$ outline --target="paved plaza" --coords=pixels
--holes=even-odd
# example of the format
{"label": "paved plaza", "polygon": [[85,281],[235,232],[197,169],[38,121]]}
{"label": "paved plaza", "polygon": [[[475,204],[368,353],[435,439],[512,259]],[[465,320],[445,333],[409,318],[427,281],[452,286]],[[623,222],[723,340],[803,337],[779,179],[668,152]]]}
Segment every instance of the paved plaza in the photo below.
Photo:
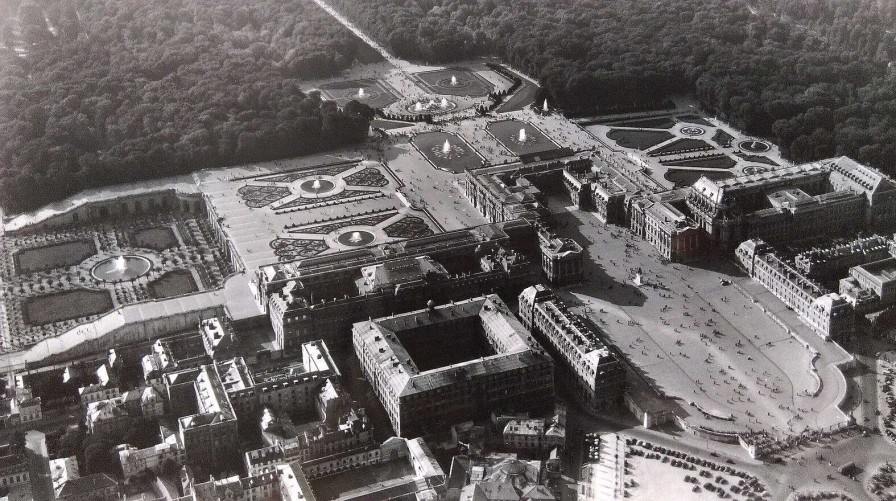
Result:
{"label": "paved plaza", "polygon": [[[848,418],[836,407],[845,394],[845,382],[836,369],[812,372],[814,350],[807,348],[736,288],[742,277],[730,262],[715,260],[693,265],[663,264],[650,246],[621,228],[605,227],[592,214],[584,212],[558,212],[559,233],[586,244],[591,260],[587,284],[568,288],[563,295],[609,334],[610,339],[653,386],[672,398],[691,424],[715,431],[776,430],[789,434],[841,424]],[[822,356],[815,364],[826,367],[847,355],[832,343],[819,343],[813,346]],[[636,286],[634,280],[640,269],[642,286]]]}

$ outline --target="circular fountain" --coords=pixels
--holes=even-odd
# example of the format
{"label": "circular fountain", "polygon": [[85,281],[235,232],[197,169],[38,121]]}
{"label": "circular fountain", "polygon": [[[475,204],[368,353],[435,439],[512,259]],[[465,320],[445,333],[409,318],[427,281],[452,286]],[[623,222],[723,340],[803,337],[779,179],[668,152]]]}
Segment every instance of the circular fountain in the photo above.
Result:
{"label": "circular fountain", "polygon": [[701,127],[693,125],[687,125],[680,128],[680,132],[684,135],[693,137],[702,135],[706,133],[705,129]]}
{"label": "circular fountain", "polygon": [[747,140],[741,141],[738,145],[741,150],[746,152],[753,153],[761,153],[768,152],[771,148],[769,144],[758,140],[753,139],[751,140]]}
{"label": "circular fountain", "polygon": [[326,179],[316,178],[314,179],[307,179],[299,184],[299,188],[305,193],[316,197],[330,192],[334,190],[336,186],[335,183]]}
{"label": "circular fountain", "polygon": [[742,170],[743,175],[749,175],[760,174],[772,170],[772,166],[747,165]]}
{"label": "circular fountain", "polygon": [[111,257],[104,260],[95,265],[91,270],[91,274],[95,279],[107,282],[131,281],[144,275],[151,269],[151,262],[144,257],[132,255],[120,255],[116,257]]}
{"label": "circular fountain", "polygon": [[365,230],[350,230],[341,234],[336,238],[337,242],[343,245],[353,247],[363,246],[372,243],[376,238],[374,234]]}

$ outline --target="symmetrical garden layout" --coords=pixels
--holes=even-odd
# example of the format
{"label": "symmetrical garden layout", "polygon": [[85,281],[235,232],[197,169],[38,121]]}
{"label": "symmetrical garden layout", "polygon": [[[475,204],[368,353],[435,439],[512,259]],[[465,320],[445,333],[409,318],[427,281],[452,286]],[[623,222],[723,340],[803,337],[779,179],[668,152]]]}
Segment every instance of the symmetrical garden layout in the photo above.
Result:
{"label": "symmetrical garden layout", "polygon": [[11,348],[30,345],[46,337],[91,320],[123,305],[167,298],[220,287],[224,279],[232,270],[216,244],[209,223],[204,219],[185,214],[159,213],[112,221],[4,237],[0,246],[0,276],[7,287],[2,299],[9,332],[3,340]]}

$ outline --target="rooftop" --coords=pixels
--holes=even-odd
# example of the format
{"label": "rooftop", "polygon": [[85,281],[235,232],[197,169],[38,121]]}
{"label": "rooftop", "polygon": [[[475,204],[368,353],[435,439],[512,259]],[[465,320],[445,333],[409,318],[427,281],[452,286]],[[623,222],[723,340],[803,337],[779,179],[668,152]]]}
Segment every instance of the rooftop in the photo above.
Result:
{"label": "rooftop", "polygon": [[68,497],[72,499],[80,499],[84,496],[95,491],[108,488],[117,487],[118,482],[107,474],[103,473],[98,473],[78,478],[74,478],[67,481],[63,486],[58,497]]}
{"label": "rooftop", "polygon": [[429,274],[433,274],[446,277],[448,273],[442,265],[428,256],[407,257],[361,268],[362,277],[359,281],[359,292],[372,291],[383,288],[423,279]]}
{"label": "rooftop", "polygon": [[896,280],[896,258],[887,258],[881,260],[855,267],[882,282],[887,282]]}

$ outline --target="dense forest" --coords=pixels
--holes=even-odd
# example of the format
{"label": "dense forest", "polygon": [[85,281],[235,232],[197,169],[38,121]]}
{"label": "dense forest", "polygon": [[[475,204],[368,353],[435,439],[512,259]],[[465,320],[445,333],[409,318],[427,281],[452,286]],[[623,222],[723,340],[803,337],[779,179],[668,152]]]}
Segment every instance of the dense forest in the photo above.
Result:
{"label": "dense forest", "polygon": [[759,6],[732,0],[515,0],[511,2],[492,0],[332,0],[333,5],[399,56],[433,62],[446,62],[478,55],[495,55],[540,80],[552,100],[572,113],[585,114],[620,108],[641,108],[675,94],[688,93],[696,96],[703,108],[747,132],[774,140],[796,162],[844,154],[889,172],[896,173],[896,76],[894,26],[896,2],[872,0],[760,0]]}
{"label": "dense forest", "polygon": [[879,61],[888,62],[896,59],[896,2],[889,0],[759,0],[755,3],[754,11],[767,15],[775,16],[797,28],[807,30],[823,39],[838,50],[854,51]]}
{"label": "dense forest", "polygon": [[258,0],[250,3],[230,0],[26,0],[0,3],[0,183],[0,205],[9,212],[29,210],[74,193],[83,188],[178,174],[202,168],[292,156],[364,139],[373,110],[354,102],[344,110],[300,90],[299,80],[338,73],[359,58],[369,58],[369,48],[310,0]]}

